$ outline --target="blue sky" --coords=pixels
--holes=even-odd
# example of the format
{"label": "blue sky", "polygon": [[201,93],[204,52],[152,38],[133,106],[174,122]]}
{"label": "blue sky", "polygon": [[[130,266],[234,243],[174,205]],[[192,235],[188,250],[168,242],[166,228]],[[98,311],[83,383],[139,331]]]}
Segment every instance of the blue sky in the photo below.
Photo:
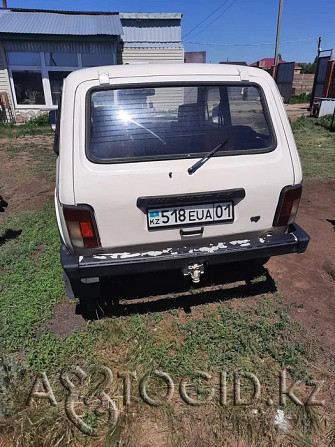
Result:
{"label": "blue sky", "polygon": [[[216,63],[220,61],[244,61],[251,63],[264,57],[273,57],[279,0],[141,0],[124,0],[119,2],[107,0],[7,0],[8,7],[19,8],[53,9],[66,10],[144,12],[183,12],[182,27],[183,41],[186,51],[207,51],[207,62]],[[317,54],[317,37],[322,36],[322,49],[335,48],[335,0],[284,0],[283,17],[281,35],[280,53],[285,61],[312,62]],[[216,12],[190,34],[186,34],[218,8]]]}

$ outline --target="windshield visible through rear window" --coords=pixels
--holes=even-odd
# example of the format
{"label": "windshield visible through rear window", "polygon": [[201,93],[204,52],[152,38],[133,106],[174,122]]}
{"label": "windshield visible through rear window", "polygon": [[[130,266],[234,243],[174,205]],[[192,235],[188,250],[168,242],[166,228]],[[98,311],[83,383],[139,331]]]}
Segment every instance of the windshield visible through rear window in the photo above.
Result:
{"label": "windshield visible through rear window", "polygon": [[265,152],[274,148],[275,141],[260,89],[254,85],[213,85],[163,86],[151,88],[108,89],[91,91],[89,112],[90,128],[86,155],[93,161],[100,162],[121,162],[200,157],[224,141],[225,143],[216,155],[259,152]]}

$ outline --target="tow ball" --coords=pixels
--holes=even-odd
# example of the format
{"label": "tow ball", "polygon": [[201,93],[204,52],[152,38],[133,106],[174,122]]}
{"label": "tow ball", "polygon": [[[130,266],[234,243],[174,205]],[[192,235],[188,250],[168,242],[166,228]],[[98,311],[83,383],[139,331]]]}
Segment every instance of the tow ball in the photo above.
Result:
{"label": "tow ball", "polygon": [[199,283],[200,281],[200,275],[204,273],[204,264],[202,263],[194,263],[187,266],[182,269],[183,275],[186,276],[190,275],[193,283]]}

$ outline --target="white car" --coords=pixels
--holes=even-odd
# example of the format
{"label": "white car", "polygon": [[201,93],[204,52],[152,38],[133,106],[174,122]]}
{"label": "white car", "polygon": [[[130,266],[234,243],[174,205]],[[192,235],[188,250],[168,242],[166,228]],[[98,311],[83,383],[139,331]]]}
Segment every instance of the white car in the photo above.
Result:
{"label": "white car", "polygon": [[78,285],[88,283],[101,284],[118,275],[179,269],[197,283],[209,264],[251,260],[263,261],[274,255],[305,251],[309,241],[308,235],[294,222],[302,190],[302,171],[296,146],[280,95],[272,78],[265,72],[255,68],[227,65],[199,64],[147,64],[89,68],[71,73],[65,80],[55,140],[55,149],[58,155],[55,203],[61,242],[61,261],[68,283],[75,290]]}

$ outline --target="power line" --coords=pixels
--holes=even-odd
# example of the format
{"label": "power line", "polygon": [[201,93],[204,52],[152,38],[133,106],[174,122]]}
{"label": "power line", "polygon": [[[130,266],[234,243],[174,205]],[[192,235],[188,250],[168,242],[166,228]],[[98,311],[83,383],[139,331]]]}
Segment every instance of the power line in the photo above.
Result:
{"label": "power line", "polygon": [[187,33],[183,36],[184,38],[190,34],[202,24],[208,19],[212,16],[227,3],[228,3],[229,0],[225,0],[223,3],[210,14],[198,24]]}
{"label": "power line", "polygon": [[[184,41],[181,43],[186,44],[209,45],[218,46],[241,47],[257,46],[270,45],[274,45],[274,42],[253,43],[240,44],[224,43],[204,42],[200,42]],[[288,44],[293,43],[304,42],[312,40],[316,40],[319,38],[315,37],[314,37],[309,38],[289,41],[280,42],[282,43],[280,44]]]}
{"label": "power line", "polygon": [[214,23],[227,11],[235,4],[237,0],[233,0],[231,4],[223,11],[211,22],[204,28],[194,35],[191,37],[193,38],[197,36],[202,33],[202,32],[206,30]]}

